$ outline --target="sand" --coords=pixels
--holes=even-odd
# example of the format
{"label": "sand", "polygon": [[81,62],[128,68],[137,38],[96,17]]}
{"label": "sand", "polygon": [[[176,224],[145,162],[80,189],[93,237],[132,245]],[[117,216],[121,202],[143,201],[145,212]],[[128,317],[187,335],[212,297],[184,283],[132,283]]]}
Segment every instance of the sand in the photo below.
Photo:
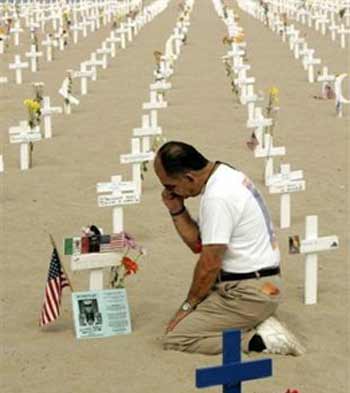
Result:
{"label": "sand", "polygon": [[[160,199],[161,188],[152,170],[146,174],[141,204],[125,208],[125,229],[134,235],[149,251],[139,273],[126,283],[131,310],[133,334],[108,339],[76,340],[73,325],[70,294],[65,288],[61,316],[57,322],[42,331],[37,325],[51,251],[47,233],[51,232],[59,245],[65,237],[79,234],[81,226],[97,224],[108,233],[112,228],[111,208],[97,208],[95,185],[119,173],[130,180],[131,167],[119,164],[119,155],[130,151],[130,139],[133,128],[140,125],[142,103],[148,96],[154,67],[153,50],[162,50],[176,22],[177,9],[174,0],[166,11],[145,27],[133,43],[124,51],[119,51],[107,70],[99,71],[97,83],[89,83],[89,92],[70,116],[62,115],[53,118],[53,139],[35,144],[33,168],[25,173],[19,170],[19,147],[8,143],[8,128],[27,118],[22,100],[32,95],[31,81],[42,81],[53,104],[63,105],[57,92],[68,68],[77,68],[110,32],[107,26],[59,55],[53,63],[41,62],[40,71],[35,75],[26,70],[23,85],[8,84],[0,89],[0,126],[6,172],[1,175],[1,334],[2,342],[0,390],[4,393],[78,393],[115,392],[132,393],[195,392],[195,368],[221,364],[221,356],[192,355],[162,350],[160,342],[167,321],[186,296],[196,258],[181,242]],[[246,34],[251,72],[256,78],[256,89],[265,91],[274,85],[280,89],[280,108],[276,133],[276,144],[287,146],[287,155],[283,161],[291,164],[293,169],[303,169],[308,186],[305,192],[292,195],[292,228],[277,231],[281,249],[286,292],[285,300],[279,311],[280,317],[307,347],[307,353],[300,358],[273,356],[273,378],[245,383],[244,393],[284,393],[288,387],[298,388],[301,393],[346,393],[349,388],[348,362],[349,340],[349,244],[347,239],[349,224],[348,193],[349,171],[349,109],[341,119],[335,118],[334,103],[315,100],[311,97],[320,92],[320,84],[308,85],[303,68],[279,37],[250,16],[238,11]],[[217,16],[210,0],[200,0],[195,3],[187,45],[183,49],[171,81],[174,87],[166,96],[170,107],[159,112],[159,121],[168,140],[182,140],[193,144],[209,158],[229,162],[248,174],[265,195],[277,227],[279,220],[279,197],[268,194],[262,182],[263,161],[255,159],[245,145],[249,133],[246,128],[246,108],[235,103],[221,60],[226,51],[221,41],[226,32],[224,24]],[[304,257],[289,256],[287,251],[288,235],[304,235],[305,215],[318,214],[320,235],[338,234],[341,246],[337,251],[319,255],[319,303],[312,306],[303,305]],[[317,53],[332,72],[347,71],[346,52],[321,35],[301,25]],[[87,289],[89,277],[85,274],[70,274],[75,291]],[[15,53],[12,47],[0,60],[0,74],[15,79],[6,67]],[[188,209],[196,216],[198,200],[189,200]],[[28,49],[27,39],[21,41],[20,54]],[[248,359],[259,359],[267,356],[251,354]],[[69,258],[62,259],[69,272]],[[220,387],[206,390],[218,393]],[[79,96],[78,81],[75,90]]]}

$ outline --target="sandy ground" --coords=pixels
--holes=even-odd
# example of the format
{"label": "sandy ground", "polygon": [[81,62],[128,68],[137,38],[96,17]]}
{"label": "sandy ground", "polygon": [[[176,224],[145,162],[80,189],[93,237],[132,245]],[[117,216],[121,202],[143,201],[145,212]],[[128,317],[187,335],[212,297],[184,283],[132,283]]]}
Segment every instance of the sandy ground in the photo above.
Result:
{"label": "sandy ground", "polygon": [[[60,245],[64,237],[79,233],[81,226],[93,223],[103,227],[107,233],[111,231],[111,209],[97,208],[95,184],[119,173],[130,180],[132,169],[119,163],[119,155],[129,152],[132,129],[140,124],[142,102],[146,101],[154,67],[153,51],[162,49],[176,22],[176,4],[173,0],[167,10],[146,26],[133,43],[124,51],[120,51],[107,70],[99,72],[97,83],[89,84],[90,95],[81,98],[81,105],[69,116],[56,116],[53,120],[54,138],[35,144],[33,169],[24,173],[19,170],[19,147],[8,143],[7,129],[26,118],[23,100],[31,95],[31,81],[43,81],[54,105],[63,103],[57,93],[67,68],[75,68],[97,48],[110,31],[104,28],[58,56],[52,64],[42,62],[40,72],[34,75],[26,70],[23,85],[9,84],[0,88],[0,127],[6,171],[1,177],[1,377],[0,388],[3,393],[56,393],[85,392],[164,393],[196,392],[194,377],[196,367],[221,364],[221,356],[192,355],[162,350],[159,341],[167,321],[186,295],[196,259],[179,240],[166,211],[160,201],[160,187],[152,171],[147,172],[141,204],[125,208],[125,228],[147,247],[148,254],[141,271],[127,283],[133,326],[133,334],[105,339],[77,341],[74,334],[69,290],[65,290],[61,318],[45,330],[38,329],[37,324],[51,251],[47,235],[50,231]],[[257,88],[266,92],[269,87],[276,86],[280,89],[280,109],[276,131],[276,145],[286,145],[287,154],[283,161],[291,163],[293,169],[304,169],[307,191],[292,196],[292,228],[278,231],[287,296],[278,314],[301,339],[308,349],[306,355],[299,358],[273,356],[274,378],[246,383],[243,390],[248,393],[284,393],[288,387],[298,388],[301,393],[346,393],[349,388],[348,362],[349,344],[349,245],[346,232],[349,226],[348,192],[349,172],[349,117],[335,118],[334,103],[314,100],[311,96],[320,92],[320,86],[307,84],[305,72],[279,37],[252,18],[239,11],[248,43],[248,55]],[[197,0],[194,10],[187,45],[183,50],[172,81],[174,87],[167,96],[169,107],[158,114],[166,138],[191,142],[210,158],[230,162],[250,176],[265,194],[277,227],[279,220],[279,197],[269,195],[262,183],[263,161],[254,158],[245,145],[248,134],[245,124],[247,117],[246,108],[236,104],[220,58],[227,51],[220,41],[227,30],[216,14],[210,0]],[[304,259],[299,256],[289,256],[287,252],[287,235],[304,234],[305,215],[318,214],[320,235],[338,234],[341,244],[340,250],[319,256],[319,304],[312,306],[303,306]],[[323,62],[334,73],[348,70],[345,51],[332,44],[330,39],[302,26]],[[73,274],[72,279],[75,290],[85,290],[89,284],[87,274]],[[13,48],[0,61],[0,74],[13,79],[6,66],[15,53]],[[199,201],[191,200],[188,205],[195,216]],[[28,39],[20,47],[21,54],[27,49]],[[64,258],[65,267],[69,267],[69,259]],[[206,391],[218,392],[219,386]],[[264,356],[250,355],[252,359]]]}

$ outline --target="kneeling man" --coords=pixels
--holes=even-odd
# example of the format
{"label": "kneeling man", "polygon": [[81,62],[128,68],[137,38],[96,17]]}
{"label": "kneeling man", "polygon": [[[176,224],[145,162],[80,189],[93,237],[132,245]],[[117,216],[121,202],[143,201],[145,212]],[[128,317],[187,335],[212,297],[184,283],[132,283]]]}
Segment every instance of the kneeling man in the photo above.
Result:
{"label": "kneeling man", "polygon": [[[181,142],[168,142],[159,149],[154,164],[155,171],[163,187],[162,198],[169,212],[177,231],[182,239],[192,251],[200,255],[194,271],[192,283],[187,297],[168,324],[164,341],[164,348],[182,351],[209,354],[217,354],[222,352],[222,331],[231,328],[241,329],[242,334],[242,347],[244,351],[262,351],[279,354],[302,355],[303,348],[296,339],[273,315],[281,301],[282,283],[280,272],[280,254],[270,215],[262,197],[251,181],[243,173],[220,161],[212,162],[208,160],[192,146]],[[200,196],[199,219],[197,223],[191,216],[184,203],[187,198]]]}

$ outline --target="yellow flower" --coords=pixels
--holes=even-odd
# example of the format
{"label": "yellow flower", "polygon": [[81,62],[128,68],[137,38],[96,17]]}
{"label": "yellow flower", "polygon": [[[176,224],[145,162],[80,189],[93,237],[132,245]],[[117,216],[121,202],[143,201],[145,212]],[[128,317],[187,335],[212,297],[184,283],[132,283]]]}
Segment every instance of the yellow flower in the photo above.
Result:
{"label": "yellow flower", "polygon": [[240,43],[244,41],[244,33],[242,33],[233,38],[233,42],[238,43]]}
{"label": "yellow flower", "polygon": [[269,96],[270,94],[273,98],[277,98],[277,97],[279,93],[279,89],[277,87],[273,87],[269,89]]}
{"label": "yellow flower", "polygon": [[40,103],[34,100],[29,99],[25,99],[27,100],[24,100],[24,105],[31,111],[35,112],[39,111],[41,107]]}
{"label": "yellow flower", "polygon": [[41,106],[39,102],[35,101],[33,101],[32,104],[32,110],[36,112],[40,110]]}

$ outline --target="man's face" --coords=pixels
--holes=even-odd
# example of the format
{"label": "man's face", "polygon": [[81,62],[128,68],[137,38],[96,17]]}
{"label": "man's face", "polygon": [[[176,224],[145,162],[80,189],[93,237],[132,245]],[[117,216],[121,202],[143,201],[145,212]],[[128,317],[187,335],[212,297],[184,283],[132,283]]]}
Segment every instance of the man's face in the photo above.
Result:
{"label": "man's face", "polygon": [[169,177],[164,170],[160,160],[157,156],[156,158],[154,164],[155,172],[164,188],[171,193],[184,198],[192,197],[198,195],[199,193],[197,190],[198,187],[196,179],[192,176],[191,172],[179,175],[175,177]]}

